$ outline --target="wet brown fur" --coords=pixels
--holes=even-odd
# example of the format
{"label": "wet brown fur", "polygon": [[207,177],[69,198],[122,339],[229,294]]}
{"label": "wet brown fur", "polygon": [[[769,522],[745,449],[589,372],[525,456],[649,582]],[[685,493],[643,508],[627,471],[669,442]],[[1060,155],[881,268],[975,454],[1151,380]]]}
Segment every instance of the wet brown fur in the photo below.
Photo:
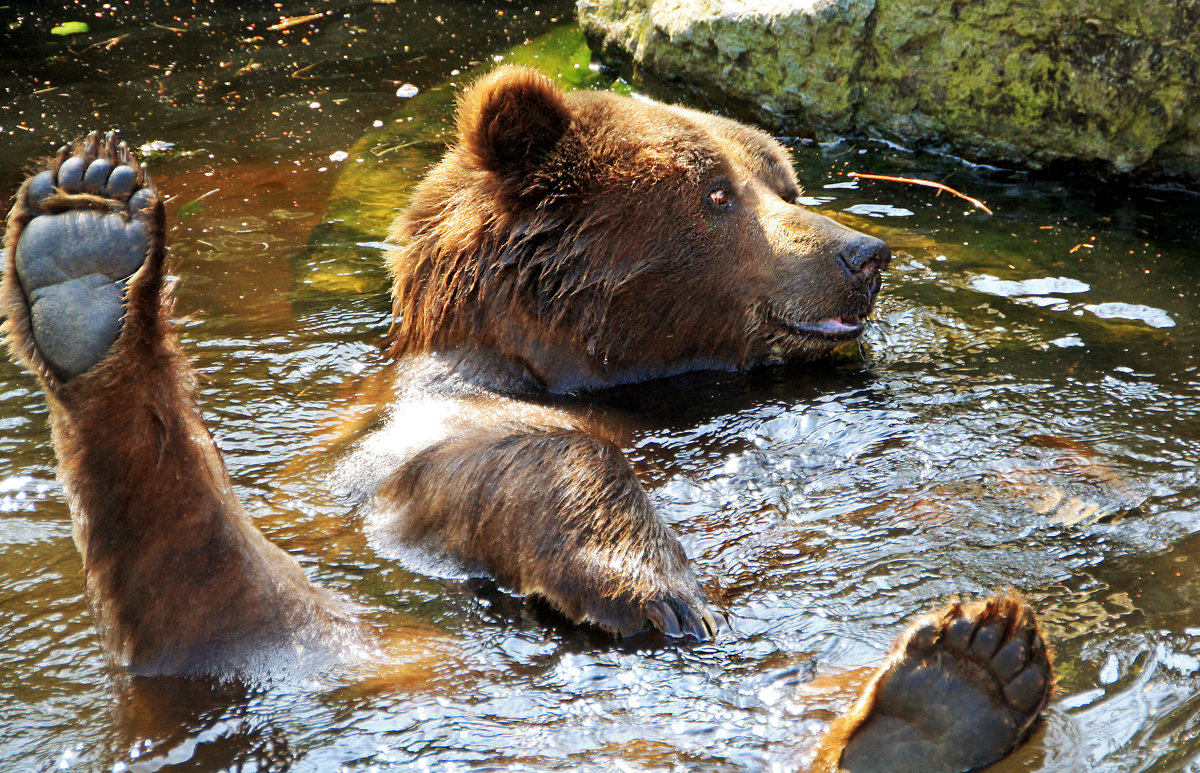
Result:
{"label": "wet brown fur", "polygon": [[547,598],[571,619],[597,621],[614,631],[635,632],[646,626],[645,606],[667,593],[687,600],[692,606],[702,607],[704,601],[693,580],[683,550],[658,517],[647,496],[619,448],[611,442],[575,430],[514,425],[480,426],[419,451],[382,485],[377,496],[388,503],[404,502],[404,513],[393,521],[394,539],[450,557],[472,573],[489,575],[503,586]]}
{"label": "wet brown fur", "polygon": [[[601,92],[564,93],[535,71],[508,67],[483,78],[462,96],[458,116],[459,142],[427,176],[390,234],[399,246],[387,256],[393,280],[394,339],[391,351],[403,373],[435,360],[453,373],[449,400],[490,391],[518,403],[699,369],[740,369],[765,361],[817,357],[837,344],[792,333],[787,324],[870,312],[879,272],[850,277],[838,253],[864,236],[793,205],[800,191],[783,147],[761,133],[727,119]],[[594,436],[608,434],[602,423],[577,416],[522,428],[481,418],[473,427],[460,424],[401,464],[373,496],[383,538],[398,545],[416,543],[521,593],[540,595],[571,617],[624,635],[655,623],[667,603],[687,617],[703,617],[704,600],[677,541],[656,516],[629,463],[615,446]],[[397,410],[432,390],[417,380],[400,388]],[[729,206],[717,206],[708,195],[725,190]]]}
{"label": "wet brown fur", "polygon": [[[533,70],[502,67],[466,92],[459,109],[460,142],[428,176],[393,231],[400,246],[388,256],[394,284],[396,380],[390,414],[406,431],[432,398],[458,406],[438,436],[369,463],[380,533],[485,572],[516,593],[541,595],[570,617],[624,635],[655,626],[672,634],[711,635],[717,627],[678,542],[661,521],[608,428],[578,408],[553,408],[551,396],[702,368],[741,368],[765,361],[817,356],[837,344],[792,333],[791,324],[870,312],[881,266],[862,276],[850,276],[838,251],[864,236],[792,204],[800,192],[784,149],[765,135],[727,119],[593,91],[566,95]],[[162,287],[161,202],[151,257],[132,282],[124,328],[108,358],[82,376],[60,384],[36,353],[11,261],[27,217],[23,188],[10,222],[5,296],[9,345],[42,379],[49,397],[61,478],[70,498],[92,597],[110,651],[137,670],[168,673],[210,670],[210,663],[248,658],[268,641],[321,650],[321,641],[353,641],[360,635],[351,610],[309,584],[294,561],[268,543],[246,519],[193,398],[193,376],[169,326],[170,299]],[[62,207],[103,206],[104,200],[82,194],[62,200]],[[709,193],[726,190],[729,207],[713,205]]]}
{"label": "wet brown fur", "polygon": [[[149,257],[130,282],[124,328],[109,357],[87,373],[64,384],[52,372],[35,347],[27,307],[14,265],[16,244],[30,217],[26,183],[17,195],[5,236],[7,260],[1,292],[7,313],[4,331],[10,350],[38,376],[46,391],[60,480],[73,513],[73,538],[83,558],[88,597],[108,654],[136,674],[263,674],[287,665],[287,643],[305,644],[312,653],[363,638],[350,606],[309,583],[296,561],[265,539],[243,513],[222,460],[194,404],[195,378],[174,336],[170,319],[173,298],[162,287],[164,258],[161,201],[153,203],[159,214]],[[95,196],[56,194],[45,209],[109,205]],[[68,155],[61,152],[50,168],[56,169]]]}
{"label": "wet brown fur", "polygon": [[[871,310],[866,289],[847,279],[833,255],[855,232],[790,204],[801,193],[783,148],[763,134],[726,119],[655,103],[643,103],[604,92],[563,93],[534,71],[505,67],[476,83],[459,104],[460,142],[417,188],[410,209],[395,224],[390,238],[401,246],[389,255],[395,319],[394,356],[450,350],[484,352],[535,386],[557,393],[599,388],[702,368],[739,369],[770,360],[812,358],[834,348],[826,342],[786,338],[772,317],[805,321]],[[732,204],[724,213],[705,205],[712,186],[726,187]]]}
{"label": "wet brown fur", "polygon": [[[548,393],[594,388],[702,367],[738,368],[773,359],[816,356],[832,345],[789,334],[787,324],[870,311],[878,275],[847,279],[834,254],[854,233],[790,205],[799,192],[783,150],[763,135],[729,121],[662,105],[640,105],[606,94],[563,95],[535,73],[508,67],[485,79],[462,100],[459,123],[463,141],[429,176],[394,233],[404,243],[390,257],[395,292],[397,365],[412,371],[373,391],[389,401],[401,423],[425,409],[429,396],[455,403],[441,436],[412,448],[400,465],[381,474],[372,505],[387,516],[381,533],[490,575],[508,588],[545,597],[572,619],[628,634],[652,625],[670,633],[711,633],[716,626],[678,542],[662,523],[605,421],[550,401]],[[164,235],[161,200],[154,200],[155,224],[147,259],[129,283],[123,329],[106,359],[64,384],[39,356],[15,266],[15,246],[30,218],[27,182],[18,193],[6,233],[7,263],[1,290],[8,346],[40,379],[48,397],[53,440],[84,566],[88,595],[107,653],[133,673],[246,679],[349,662],[366,667],[366,689],[423,684],[456,655],[442,638],[412,631],[372,632],[349,604],[310,583],[296,561],[266,540],[245,515],[194,399],[195,378],[171,328],[171,294],[163,286]],[[888,669],[934,647],[922,631],[944,632],[965,610],[956,605],[907,632],[855,707],[829,730],[814,769],[832,770],[871,714]],[[1049,662],[1030,611],[1011,595],[966,610],[981,625],[1000,616],[1010,637],[1024,636],[1048,679]],[[724,185],[743,208],[734,218],[704,207],[711,186]],[[108,207],[98,196],[58,193],[44,208]],[[1023,691],[1041,704],[1015,710],[1021,740],[1049,696]],[[100,153],[95,135],[51,162],[54,170],[73,152]],[[992,668],[963,656],[941,666],[953,670]]]}

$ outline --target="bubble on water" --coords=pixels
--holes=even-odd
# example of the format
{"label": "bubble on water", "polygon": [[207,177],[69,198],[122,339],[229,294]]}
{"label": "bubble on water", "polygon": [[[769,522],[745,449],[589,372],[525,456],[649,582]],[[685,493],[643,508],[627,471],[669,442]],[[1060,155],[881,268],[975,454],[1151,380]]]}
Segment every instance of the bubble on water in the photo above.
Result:
{"label": "bubble on water", "polygon": [[1143,305],[1115,302],[1096,304],[1089,304],[1082,306],[1085,310],[1101,318],[1108,319],[1122,319],[1139,321],[1156,328],[1167,328],[1176,326],[1175,322],[1165,310]]}
{"label": "bubble on water", "polygon": [[1049,296],[1026,296],[1020,300],[1041,307],[1052,307],[1067,305],[1066,299]]}
{"label": "bubble on water", "polygon": [[175,147],[175,143],[162,140],[154,140],[145,143],[139,147],[141,155],[148,155],[156,153],[163,153],[168,151]]}
{"label": "bubble on water", "polygon": [[1003,280],[987,274],[970,277],[967,283],[970,288],[983,293],[1004,297],[1025,296],[1048,296],[1056,293],[1067,294],[1088,292],[1091,288],[1089,284],[1067,277],[1050,277],[1021,280]]}
{"label": "bubble on water", "polygon": [[878,217],[908,217],[914,215],[913,211],[906,209],[885,204],[858,204],[847,208],[845,212],[861,216]]}
{"label": "bubble on water", "polygon": [[1055,339],[1049,342],[1052,345],[1061,348],[1080,347],[1085,346],[1084,342],[1076,335],[1070,335]]}
{"label": "bubble on water", "polygon": [[399,87],[395,95],[400,98],[410,98],[416,96],[419,92],[418,87],[410,83],[406,83]]}

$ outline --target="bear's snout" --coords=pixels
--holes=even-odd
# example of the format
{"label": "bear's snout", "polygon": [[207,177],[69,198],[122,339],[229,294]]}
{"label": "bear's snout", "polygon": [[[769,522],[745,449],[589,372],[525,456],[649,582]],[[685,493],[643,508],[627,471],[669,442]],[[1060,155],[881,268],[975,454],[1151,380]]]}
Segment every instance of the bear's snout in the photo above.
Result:
{"label": "bear's snout", "polygon": [[863,234],[859,234],[847,242],[836,254],[836,259],[851,278],[867,283],[873,283],[880,272],[888,267],[892,255],[890,247],[880,239]]}

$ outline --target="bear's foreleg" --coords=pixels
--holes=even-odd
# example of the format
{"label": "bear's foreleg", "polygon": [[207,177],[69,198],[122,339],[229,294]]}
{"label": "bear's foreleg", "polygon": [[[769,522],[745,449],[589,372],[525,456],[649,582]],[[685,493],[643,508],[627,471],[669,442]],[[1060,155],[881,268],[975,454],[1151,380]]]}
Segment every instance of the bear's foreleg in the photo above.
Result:
{"label": "bear's foreleg", "polygon": [[540,596],[573,621],[589,623],[622,636],[654,628],[670,635],[707,639],[716,634],[722,616],[709,609],[680,543],[661,520],[620,449],[613,443],[574,429],[512,424],[477,428],[444,440],[415,454],[378,489],[374,506],[382,537],[452,559],[469,573],[486,574],[516,593]]}
{"label": "bear's foreleg", "polygon": [[326,658],[337,648],[360,640],[359,624],[348,606],[310,584],[296,561],[267,541],[244,515],[220,455],[194,401],[194,376],[171,328],[169,294],[164,291],[164,214],[160,196],[124,143],[95,134],[63,151],[18,191],[8,222],[2,298],[7,343],[12,353],[38,376],[47,394],[58,473],[73,516],[75,542],[83,557],[89,599],[106,647],[115,660],[139,674],[201,674],[230,677],[289,667],[288,660]]}

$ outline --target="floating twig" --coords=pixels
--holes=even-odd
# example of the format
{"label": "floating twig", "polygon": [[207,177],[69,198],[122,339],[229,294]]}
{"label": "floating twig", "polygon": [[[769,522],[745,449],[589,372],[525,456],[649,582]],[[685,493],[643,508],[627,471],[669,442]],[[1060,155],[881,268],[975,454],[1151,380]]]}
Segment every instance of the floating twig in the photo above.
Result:
{"label": "floating twig", "polygon": [[326,62],[326,60],[319,60],[297,70],[293,71],[290,75],[291,78],[302,79],[311,79],[317,76],[311,76],[306,74],[311,70]]}
{"label": "floating twig", "polygon": [[318,12],[310,14],[288,17],[282,17],[279,23],[266,28],[270,31],[278,31],[319,19],[327,15],[329,12]]}
{"label": "floating twig", "polygon": [[418,139],[380,149],[378,146],[369,151],[377,157],[381,157],[389,153],[410,147],[422,144],[427,140]]}
{"label": "floating twig", "polygon": [[106,50],[110,50],[123,42],[130,35],[127,33],[114,37],[93,43],[80,51],[80,53],[84,53],[98,47],[102,47]]}
{"label": "floating twig", "polygon": [[849,177],[911,184],[934,188],[938,190],[947,192],[970,203],[977,208],[990,215],[994,214],[984,203],[979,200],[964,194],[942,183],[927,180],[894,176],[850,172]]}

